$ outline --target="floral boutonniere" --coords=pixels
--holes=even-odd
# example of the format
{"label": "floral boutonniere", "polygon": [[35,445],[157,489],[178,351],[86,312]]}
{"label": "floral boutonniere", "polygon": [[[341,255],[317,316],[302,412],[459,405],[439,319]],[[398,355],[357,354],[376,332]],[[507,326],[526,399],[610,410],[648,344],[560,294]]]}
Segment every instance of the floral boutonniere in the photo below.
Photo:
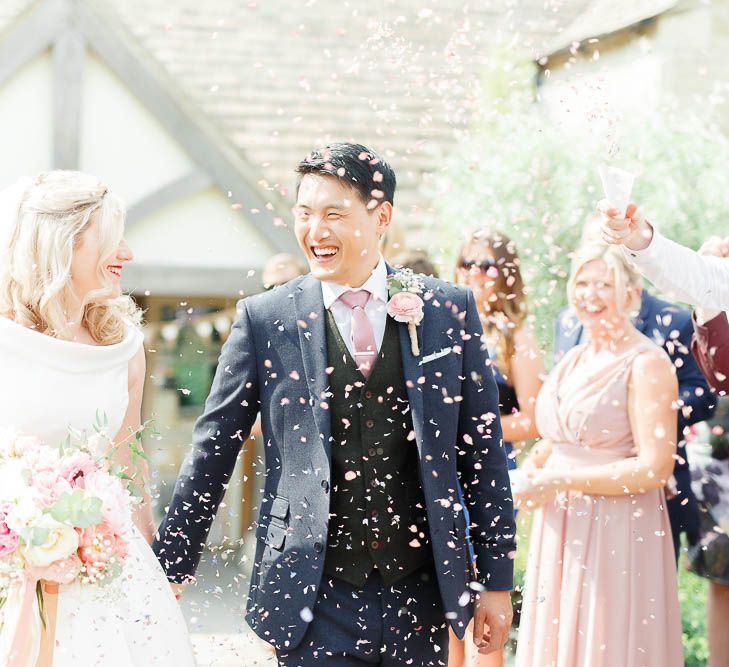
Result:
{"label": "floral boutonniere", "polygon": [[413,273],[411,269],[403,268],[388,276],[388,290],[389,300],[387,306],[387,313],[397,321],[407,324],[411,345],[411,349],[414,356],[420,356],[416,327],[422,322],[424,315],[424,302],[420,295],[423,291],[425,286],[421,275]]}

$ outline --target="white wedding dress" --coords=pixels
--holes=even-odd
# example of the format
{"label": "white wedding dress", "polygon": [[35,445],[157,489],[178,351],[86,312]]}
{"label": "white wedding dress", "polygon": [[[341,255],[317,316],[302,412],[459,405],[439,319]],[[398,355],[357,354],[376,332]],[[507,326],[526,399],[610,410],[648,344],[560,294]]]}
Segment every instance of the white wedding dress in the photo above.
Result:
{"label": "white wedding dress", "polygon": [[[0,317],[0,428],[7,427],[38,437],[51,446],[57,446],[65,439],[69,425],[78,430],[91,430],[99,410],[108,418],[108,433],[113,437],[121,426],[128,403],[128,363],[142,344],[142,333],[132,328],[119,344],[98,347],[54,339]],[[195,664],[185,622],[162,569],[142,535],[135,528],[123,574],[99,592],[90,587],[73,584],[60,587],[53,667],[145,667],[150,666],[191,667]]]}

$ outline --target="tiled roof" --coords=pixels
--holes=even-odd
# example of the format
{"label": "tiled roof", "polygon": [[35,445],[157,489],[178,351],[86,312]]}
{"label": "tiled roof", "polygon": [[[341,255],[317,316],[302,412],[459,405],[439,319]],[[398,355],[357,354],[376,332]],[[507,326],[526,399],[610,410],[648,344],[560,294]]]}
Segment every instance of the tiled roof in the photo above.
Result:
{"label": "tiled roof", "polygon": [[461,0],[376,0],[364,4],[355,0],[310,0],[298,3],[281,0],[238,1],[234,0],[177,0],[173,3],[144,0],[102,0],[105,6],[116,13],[144,48],[165,67],[188,95],[219,125],[249,163],[260,168],[263,182],[284,191],[292,185],[294,165],[312,148],[336,139],[355,139],[385,153],[399,175],[398,207],[404,222],[417,225],[430,202],[424,202],[418,188],[423,173],[437,171],[440,159],[478,112],[479,89],[488,66],[504,51],[533,58],[558,31],[572,22],[590,0],[485,0],[469,5]]}
{"label": "tiled roof", "polygon": [[[504,54],[530,60],[543,53],[546,45],[597,0],[482,0],[472,3],[462,0],[315,0],[174,0],[73,0],[87,3],[114,21],[119,19],[132,39],[165,69],[181,92],[213,122],[260,176],[261,184],[290,194],[294,165],[312,148],[333,140],[355,139],[383,152],[398,173],[398,208],[401,221],[416,226],[427,219],[426,210],[431,204],[419,189],[424,173],[437,173],[441,158],[482,111],[480,91],[494,73],[503,79]],[[0,24],[11,19],[33,0],[2,0]]]}
{"label": "tiled roof", "polygon": [[655,17],[673,8],[679,4],[679,0],[597,0],[590,3],[575,21],[552,39],[546,42],[543,55],[547,56],[568,48],[574,43],[611,34],[639,23],[644,20]]}

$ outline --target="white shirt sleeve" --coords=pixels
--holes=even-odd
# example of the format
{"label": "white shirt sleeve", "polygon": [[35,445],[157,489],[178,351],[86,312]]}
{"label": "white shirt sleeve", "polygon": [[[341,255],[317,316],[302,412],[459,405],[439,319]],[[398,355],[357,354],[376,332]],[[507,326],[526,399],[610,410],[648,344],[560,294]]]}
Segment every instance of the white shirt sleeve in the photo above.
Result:
{"label": "white shirt sleeve", "polygon": [[637,251],[622,247],[626,256],[647,279],[671,298],[698,307],[714,310],[729,310],[729,258],[723,258],[700,255],[695,251],[669,240],[654,229],[653,237],[649,246],[645,250]]}

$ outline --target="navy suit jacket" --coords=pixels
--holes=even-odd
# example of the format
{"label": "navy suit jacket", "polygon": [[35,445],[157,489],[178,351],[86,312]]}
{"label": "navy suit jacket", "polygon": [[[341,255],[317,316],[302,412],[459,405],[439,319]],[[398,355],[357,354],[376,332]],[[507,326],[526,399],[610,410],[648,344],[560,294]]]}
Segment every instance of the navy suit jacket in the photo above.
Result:
{"label": "navy suit jacket", "polygon": [[[265,484],[257,531],[257,546],[245,619],[258,635],[281,650],[297,646],[307,627],[305,608],[314,609],[326,552],[330,494],[330,401],[335,400],[328,388],[325,312],[320,282],[308,274],[270,292],[239,301],[239,316],[224,347],[204,413],[195,424],[192,447],[180,473],[166,517],[160,527],[153,547],[171,581],[180,581],[195,571],[211,524],[233,470],[237,456],[260,410],[265,452]],[[481,327],[472,292],[433,278],[425,278],[424,320],[417,328],[421,354],[414,357],[406,325],[398,324],[403,365],[419,457],[419,473],[426,502],[433,555],[444,609],[456,633],[462,637],[472,613],[468,585],[475,580],[487,589],[506,590],[512,587],[515,526],[506,458],[501,439],[497,388],[481,338]],[[472,523],[469,532],[459,500],[459,486]],[[470,556],[469,539],[475,552],[477,576]],[[440,357],[428,359],[430,354],[448,351]]]}
{"label": "navy suit jacket", "polygon": [[[679,397],[684,405],[678,414],[678,435],[681,440],[684,427],[710,418],[714,412],[716,400],[691,352],[691,343],[693,328],[690,311],[660,299],[643,289],[641,295],[641,306],[638,316],[634,322],[636,328],[666,351],[675,367],[679,386]],[[573,347],[580,341],[583,328],[571,308],[565,307],[558,314],[555,321],[554,354],[555,364]],[[684,444],[679,444],[677,469],[687,468]]]}

